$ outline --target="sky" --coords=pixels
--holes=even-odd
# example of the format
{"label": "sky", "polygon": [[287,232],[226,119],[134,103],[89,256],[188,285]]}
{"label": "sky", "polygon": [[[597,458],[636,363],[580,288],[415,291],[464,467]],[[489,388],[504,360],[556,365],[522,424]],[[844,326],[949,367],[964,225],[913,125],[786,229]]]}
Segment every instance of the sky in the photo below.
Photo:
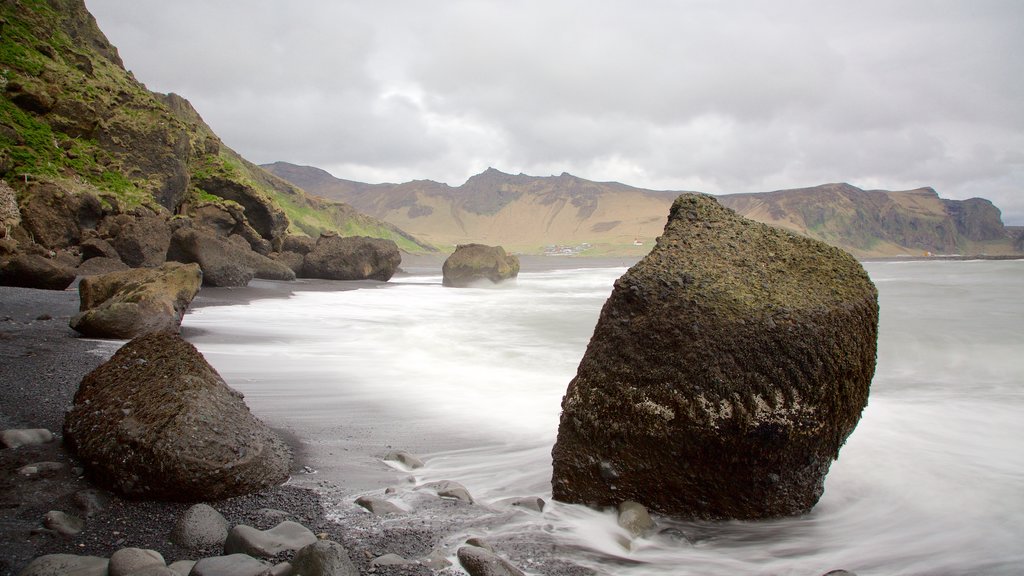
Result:
{"label": "sky", "polygon": [[498,0],[372,1],[322,0],[85,0],[101,29],[118,49],[126,67],[151,90],[184,95],[226,144],[256,163],[283,161],[320,167],[340,178],[375,183],[430,179],[455,186],[488,168],[543,177],[567,172],[589,180],[614,181],[645,188],[716,193],[756,192],[844,181],[865,189],[907,190],[930,185],[945,199],[989,198],[1002,210],[1005,224],[1024,225],[1024,3],[1019,0],[644,0]]}

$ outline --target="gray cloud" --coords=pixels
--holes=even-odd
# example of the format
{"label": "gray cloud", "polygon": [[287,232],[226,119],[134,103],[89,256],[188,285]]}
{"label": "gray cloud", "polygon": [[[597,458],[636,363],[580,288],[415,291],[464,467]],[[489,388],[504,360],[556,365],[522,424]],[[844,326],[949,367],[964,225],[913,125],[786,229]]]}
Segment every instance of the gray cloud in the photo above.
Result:
{"label": "gray cloud", "polygon": [[931,185],[947,198],[990,197],[1003,211],[1006,222],[1024,225],[1024,79],[1017,54],[1024,53],[1024,4],[1014,0],[795,1],[783,3],[752,0],[501,2],[497,1],[279,2],[86,0],[88,6],[136,76],[153,89],[184,94],[228,144],[257,163],[283,160],[320,166],[345,179],[397,182],[422,177],[457,184],[488,166],[539,175],[571,172],[582,177],[664,189],[694,189],[713,193],[768,190],[842,180],[867,188],[905,189]]}

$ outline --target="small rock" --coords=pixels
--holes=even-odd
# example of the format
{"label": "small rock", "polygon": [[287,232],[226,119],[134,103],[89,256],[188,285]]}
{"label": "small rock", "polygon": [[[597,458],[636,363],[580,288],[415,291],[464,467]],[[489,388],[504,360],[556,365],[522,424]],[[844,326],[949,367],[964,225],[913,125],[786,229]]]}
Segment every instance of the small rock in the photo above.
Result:
{"label": "small rock", "polygon": [[61,511],[48,511],[44,517],[43,525],[47,528],[65,536],[73,536],[79,533],[84,527],[84,521],[75,516],[67,514]]}
{"label": "small rock", "polygon": [[109,506],[110,500],[110,496],[105,492],[95,489],[84,489],[75,493],[73,500],[74,504],[83,512],[87,518],[92,516],[104,510]]}
{"label": "small rock", "polygon": [[435,491],[439,497],[455,499],[461,501],[472,504],[474,500],[466,488],[458,482],[450,481],[438,481],[425,484],[421,487],[430,489]]}
{"label": "small rock", "polygon": [[158,552],[154,550],[135,548],[123,548],[113,553],[110,558],[108,570],[109,570],[109,576],[126,576],[144,568],[153,566],[166,567],[166,563],[162,555]]}
{"label": "small rock", "polygon": [[167,566],[154,564],[152,565],[146,566],[131,572],[129,576],[182,576],[179,572],[174,570]]}
{"label": "small rock", "polygon": [[275,565],[271,568],[271,576],[303,576],[303,575],[295,573],[292,564],[289,562],[282,562]]}
{"label": "small rock", "polygon": [[486,550],[491,552],[495,552],[494,548],[490,545],[487,541],[480,537],[470,537],[464,543],[470,546],[475,546]]}
{"label": "small rock", "polygon": [[271,576],[271,564],[244,554],[230,554],[228,555],[206,558],[197,561],[191,570],[188,576]]}
{"label": "small rock", "polygon": [[26,445],[36,445],[52,442],[55,438],[54,434],[48,430],[44,429],[9,429],[0,431],[0,443],[5,448],[16,448]]}
{"label": "small rock", "polygon": [[464,546],[458,549],[457,556],[462,567],[472,576],[526,576],[523,572],[507,561],[490,551],[474,546]]}
{"label": "small rock", "polygon": [[269,522],[276,524],[288,520],[294,520],[294,516],[289,512],[277,509],[269,508],[261,508],[255,513]]}
{"label": "small rock", "polygon": [[49,477],[66,468],[65,464],[57,462],[37,462],[39,463],[28,464],[17,469],[18,474],[26,477],[33,478]]}
{"label": "small rock", "polygon": [[634,501],[626,501],[619,504],[618,509],[618,525],[628,531],[634,538],[643,536],[655,528],[655,523],[644,506]]}
{"label": "small rock", "polygon": [[420,560],[420,564],[432,570],[437,571],[442,570],[452,565],[450,561],[447,560],[447,554],[441,550],[434,550],[431,554],[421,559]]}
{"label": "small rock", "polygon": [[206,504],[196,504],[189,508],[177,521],[171,533],[170,538],[172,542],[189,550],[196,550],[209,549],[222,546],[227,538],[228,534],[228,522],[218,511]]}
{"label": "small rock", "polygon": [[247,525],[237,525],[231,529],[224,544],[224,551],[225,555],[240,553],[248,554],[252,556],[270,558],[282,552],[297,550],[317,541],[316,535],[307,528],[295,522],[285,521],[268,530],[262,531]]}
{"label": "small rock", "polygon": [[498,501],[496,504],[522,508],[532,510],[538,512],[543,512],[546,503],[541,497],[516,497],[514,498],[509,498]]}
{"label": "small rock", "polygon": [[190,560],[179,560],[168,565],[168,568],[176,573],[180,576],[188,576],[196,563],[196,561]]}
{"label": "small rock", "polygon": [[359,572],[352,563],[345,548],[340,544],[333,541],[326,540],[313,543],[299,550],[292,559],[293,574],[300,574],[304,576],[358,576]]}
{"label": "small rock", "polygon": [[80,576],[106,576],[108,571],[108,559],[91,556],[81,556],[66,554],[52,554],[36,558],[21,571],[17,576],[65,576],[69,575]]}
{"label": "small rock", "polygon": [[397,554],[389,553],[378,557],[371,561],[370,565],[375,567],[378,566],[403,566],[416,565],[416,561],[409,560]]}
{"label": "small rock", "polygon": [[376,515],[397,514],[404,514],[406,511],[392,502],[384,499],[368,496],[363,496],[356,499],[355,503]]}
{"label": "small rock", "polygon": [[423,461],[417,457],[405,451],[399,450],[393,450],[384,455],[384,460],[390,462],[397,462],[409,469],[415,469],[423,467],[424,465]]}

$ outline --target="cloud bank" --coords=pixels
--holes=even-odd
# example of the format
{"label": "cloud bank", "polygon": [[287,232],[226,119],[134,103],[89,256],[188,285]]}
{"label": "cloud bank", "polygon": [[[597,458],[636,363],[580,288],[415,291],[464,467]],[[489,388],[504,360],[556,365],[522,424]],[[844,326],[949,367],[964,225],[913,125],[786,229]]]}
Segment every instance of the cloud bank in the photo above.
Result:
{"label": "cloud bank", "polygon": [[370,182],[400,182],[424,177],[457,185],[489,166],[508,172],[544,175],[567,172],[593,180],[614,180],[641,187],[719,193],[762,191],[844,181],[865,188],[907,189],[930,185],[946,198],[986,197],[1001,207],[1005,223],[1024,225],[1024,3],[1013,0],[792,1],[784,3],[749,0],[503,2],[495,0],[366,2],[311,0],[305,2],[201,0],[87,0],[87,5],[134,74],[151,89],[185,95],[228,145],[257,163],[281,160],[321,167],[339,177]]}

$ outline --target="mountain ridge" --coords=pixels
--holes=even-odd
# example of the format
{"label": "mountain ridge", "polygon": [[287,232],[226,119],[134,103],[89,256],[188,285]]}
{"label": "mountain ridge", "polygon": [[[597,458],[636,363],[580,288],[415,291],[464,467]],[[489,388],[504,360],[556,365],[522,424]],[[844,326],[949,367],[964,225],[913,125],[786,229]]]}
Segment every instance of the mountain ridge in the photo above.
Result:
{"label": "mountain ridge", "polygon": [[[276,162],[262,167],[316,196],[348,202],[356,209],[394,224],[439,246],[452,247],[458,243],[479,242],[498,244],[519,252],[538,253],[564,246],[591,246],[586,252],[596,255],[643,254],[661,233],[671,202],[684,191],[649,190],[615,182],[595,182],[564,173],[557,176],[511,175],[490,167],[458,187],[422,179],[403,183],[370,184],[340,179],[319,168]],[[915,256],[930,254],[1016,254],[1012,235],[1002,223],[999,209],[986,199],[952,200],[942,198],[930,187],[903,191],[865,190],[844,182],[776,191],[715,195],[719,202],[746,217],[824,241],[862,257]]]}

